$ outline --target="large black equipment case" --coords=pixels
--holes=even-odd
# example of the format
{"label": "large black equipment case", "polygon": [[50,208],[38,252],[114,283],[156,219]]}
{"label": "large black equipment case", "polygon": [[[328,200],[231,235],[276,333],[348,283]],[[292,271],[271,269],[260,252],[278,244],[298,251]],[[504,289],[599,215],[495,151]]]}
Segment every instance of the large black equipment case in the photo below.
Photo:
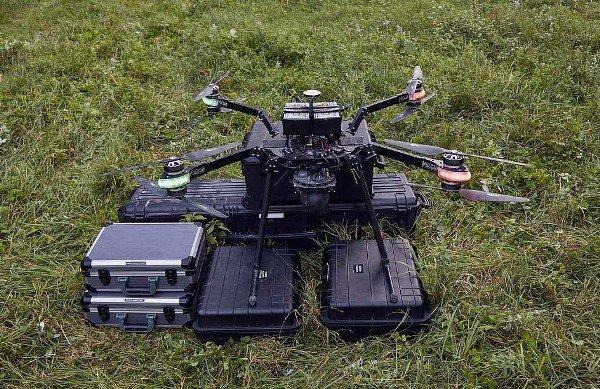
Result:
{"label": "large black equipment case", "polygon": [[[266,175],[265,162],[255,157],[248,157],[241,162],[243,175],[245,180],[248,197],[246,201],[258,208],[263,197]],[[336,203],[363,201],[361,190],[350,190],[357,187],[354,175],[348,170],[336,172],[336,184],[335,191],[330,193],[329,203]],[[286,169],[281,169],[273,175],[273,186],[271,192],[270,204],[288,204],[292,198],[300,202],[299,198],[292,183],[293,173]],[[271,138],[263,122],[254,122],[250,132],[246,134],[242,144],[243,148],[263,147],[271,142]],[[364,176],[369,188],[372,183],[374,166],[376,162],[375,157],[362,162]],[[371,136],[366,125],[363,120],[352,140],[362,139],[361,145],[371,142]],[[342,127],[348,127],[348,121],[343,121]]]}
{"label": "large black equipment case", "polygon": [[296,332],[300,325],[298,314],[300,281],[299,258],[296,252],[286,247],[264,247],[257,294],[257,304],[253,307],[249,306],[248,300],[250,295],[254,259],[256,250],[255,246],[222,246],[215,249],[210,255],[206,277],[197,300],[197,318],[191,327],[201,340],[209,340],[220,343],[230,338],[238,339],[243,336],[258,335],[290,335]]}
{"label": "large black equipment case", "polygon": [[131,332],[151,332],[155,327],[178,328],[187,326],[193,318],[193,294],[182,292],[162,292],[156,293],[152,296],[128,296],[121,293],[101,292],[85,292],[82,298],[82,306],[87,321],[94,326],[119,327],[122,331]]}
{"label": "large black equipment case", "polygon": [[395,330],[405,333],[414,333],[421,329],[429,322],[428,301],[415,268],[415,255],[409,242],[402,240],[386,240],[385,244],[390,261],[392,279],[398,299],[397,303],[391,303],[381,263],[381,257],[376,243],[373,239],[364,241],[346,241],[332,244],[324,251],[321,305],[321,317],[327,327],[338,331],[341,337],[350,340],[383,333]]}
{"label": "large black equipment case", "polygon": [[103,227],[81,264],[82,273],[88,290],[92,292],[98,291],[107,292],[120,292],[130,295],[152,295],[157,292],[180,291],[193,291],[199,278],[206,249],[203,227],[198,223],[111,223]]}
{"label": "large black equipment case", "polygon": [[[267,226],[267,239],[287,239],[300,238],[306,241],[315,236],[317,230],[322,229],[324,223],[343,223],[356,221],[361,225],[365,225],[369,222],[363,201],[329,204],[328,211],[319,213],[308,213],[298,199],[284,204],[277,204],[269,206],[269,218]],[[229,217],[224,221],[231,232],[230,239],[235,240],[252,238],[258,229],[258,210],[244,207],[246,188],[244,180],[236,179],[224,180],[194,180],[188,186],[187,197],[215,208]],[[406,185],[407,181],[405,174],[389,174],[375,175],[373,182],[373,194],[372,201],[378,218],[384,218],[406,230],[412,230],[422,207],[429,206],[426,198],[414,192],[410,186]],[[118,213],[120,222],[167,222],[181,220],[184,214],[198,211],[184,203],[158,197],[141,187],[133,192],[130,202],[119,209]],[[360,192],[358,189],[346,192]]]}

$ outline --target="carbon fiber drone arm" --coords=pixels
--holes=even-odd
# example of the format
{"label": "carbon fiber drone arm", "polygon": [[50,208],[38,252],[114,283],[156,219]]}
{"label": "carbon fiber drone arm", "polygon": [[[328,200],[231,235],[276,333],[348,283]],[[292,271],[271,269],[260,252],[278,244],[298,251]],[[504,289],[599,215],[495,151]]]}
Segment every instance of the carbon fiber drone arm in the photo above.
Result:
{"label": "carbon fiber drone arm", "polygon": [[189,167],[190,179],[194,179],[199,177],[207,173],[232,164],[240,161],[244,159],[253,155],[258,155],[259,151],[254,148],[249,149],[242,149],[232,153],[205,163],[200,164],[190,168]]}
{"label": "carbon fiber drone arm", "polygon": [[353,117],[349,124],[349,130],[353,135],[357,130],[361,123],[365,118],[367,114],[381,110],[398,104],[405,103],[409,101],[409,97],[408,93],[404,92],[395,96],[364,106],[360,107],[356,114]]}
{"label": "carbon fiber drone arm", "polygon": [[267,113],[262,109],[257,108],[243,104],[239,102],[220,97],[216,99],[222,107],[246,114],[251,115],[257,117],[263,122],[272,138],[278,134],[277,133],[274,128]]}
{"label": "carbon fiber drone arm", "polygon": [[438,160],[420,156],[403,151],[394,149],[374,142],[372,144],[375,148],[377,154],[400,162],[420,168],[436,174],[441,167],[442,162]]}

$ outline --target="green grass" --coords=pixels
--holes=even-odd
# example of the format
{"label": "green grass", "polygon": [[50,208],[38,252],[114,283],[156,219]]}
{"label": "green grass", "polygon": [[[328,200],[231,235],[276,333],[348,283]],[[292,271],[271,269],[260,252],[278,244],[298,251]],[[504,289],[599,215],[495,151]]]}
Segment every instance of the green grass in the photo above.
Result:
{"label": "green grass", "polygon": [[[600,3],[592,1],[315,1],[133,1],[1,0],[0,5],[0,323],[0,386],[36,387],[49,386],[107,387],[174,386],[298,386],[359,385],[372,386],[591,387],[600,386],[600,178]],[[220,346],[199,343],[189,331],[156,331],[148,335],[126,334],[113,329],[90,329],[85,323],[78,303],[83,287],[77,264],[103,223],[116,220],[116,210],[134,186],[131,174],[104,180],[97,173],[125,165],[240,139],[252,120],[236,113],[189,124],[206,111],[190,97],[218,71],[230,68],[232,75],[221,85],[228,95],[268,109],[274,118],[284,102],[305,89],[318,87],[327,98],[358,105],[400,92],[415,63],[424,68],[427,86],[438,94],[419,114],[396,126],[386,124],[398,110],[385,111],[368,118],[377,136],[422,142],[533,162],[531,169],[469,161],[474,177],[471,187],[488,186],[490,190],[532,197],[528,206],[470,203],[431,192],[433,207],[422,214],[414,243],[420,249],[420,271],[434,309],[432,329],[412,340],[393,334],[346,345],[325,329],[318,319],[319,255],[304,255],[305,289],[302,330],[287,345],[274,337]],[[409,168],[411,180],[424,182],[428,175]],[[240,176],[237,165],[212,176]],[[388,171],[407,168],[393,164]]]}

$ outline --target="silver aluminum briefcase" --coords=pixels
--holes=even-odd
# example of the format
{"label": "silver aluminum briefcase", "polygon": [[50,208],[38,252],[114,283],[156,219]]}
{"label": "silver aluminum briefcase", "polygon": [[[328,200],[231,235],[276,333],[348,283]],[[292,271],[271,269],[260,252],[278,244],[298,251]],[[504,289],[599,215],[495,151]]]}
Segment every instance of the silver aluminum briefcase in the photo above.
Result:
{"label": "silver aluminum briefcase", "polygon": [[86,291],[82,297],[82,307],[88,322],[94,326],[102,326],[117,327],[126,332],[151,332],[155,327],[176,328],[184,327],[189,324],[193,318],[193,295],[185,292],[158,292],[151,296],[138,297],[126,296],[121,293],[97,292]]}
{"label": "silver aluminum briefcase", "polygon": [[204,231],[199,223],[112,223],[104,226],[80,265],[88,291],[120,292],[130,295],[150,296],[157,292],[178,291],[192,291],[200,276],[206,250]]}

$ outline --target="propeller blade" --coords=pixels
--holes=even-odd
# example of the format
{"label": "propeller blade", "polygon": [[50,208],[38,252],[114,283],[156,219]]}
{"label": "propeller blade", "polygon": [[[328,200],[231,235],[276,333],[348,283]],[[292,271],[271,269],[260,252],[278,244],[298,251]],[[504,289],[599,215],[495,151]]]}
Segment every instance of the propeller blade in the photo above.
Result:
{"label": "propeller blade", "polygon": [[532,165],[528,163],[519,162],[506,159],[485,156],[474,154],[464,153],[460,152],[461,155],[482,159],[492,161],[509,164],[531,167]]}
{"label": "propeller blade", "polygon": [[136,175],[135,179],[143,188],[147,190],[151,193],[157,196],[167,199],[171,199],[175,201],[183,202],[189,205],[214,217],[221,218],[227,218],[227,216],[212,207],[206,205],[190,199],[185,197],[178,198],[169,195],[166,189],[160,188],[156,182],[137,176]]}
{"label": "propeller blade", "polygon": [[210,84],[203,89],[197,94],[193,97],[193,101],[198,101],[209,95],[212,91],[214,86],[214,84]]}
{"label": "propeller blade", "polygon": [[501,194],[487,192],[483,191],[466,189],[459,189],[458,193],[468,200],[473,201],[498,202],[510,202],[521,203],[528,202],[531,200],[524,197],[520,197]]}
{"label": "propeller blade", "polygon": [[415,66],[413,72],[412,77],[407,84],[406,88],[407,94],[412,95],[414,94],[419,83],[422,83],[423,75],[422,71],[420,66]]}
{"label": "propeller blade", "polygon": [[185,197],[178,199],[214,217],[224,219],[228,216],[224,214],[214,208],[201,203],[190,199]]}
{"label": "propeller blade", "polygon": [[144,188],[153,194],[157,196],[164,197],[169,197],[168,194],[167,190],[160,188],[157,183],[141,177],[135,175],[134,179]]}
{"label": "propeller blade", "polygon": [[385,139],[384,142],[394,146],[426,155],[436,155],[441,154],[447,151],[447,150],[437,146],[428,145],[413,143]]}
{"label": "propeller blade", "polygon": [[412,78],[408,83],[406,87],[407,94],[410,96],[414,94],[416,90],[419,80]]}
{"label": "propeller blade", "polygon": [[422,70],[420,66],[415,66],[414,68],[412,77],[415,79],[423,80],[423,75]]}
{"label": "propeller blade", "polygon": [[172,160],[183,159],[192,162],[196,162],[209,157],[220,154],[233,148],[240,146],[240,143],[231,143],[213,148],[198,150],[186,153],[178,156],[174,156],[166,159],[154,161],[132,166],[122,168],[101,174],[101,176],[108,176],[125,172],[139,169],[155,165],[159,165]]}
{"label": "propeller blade", "polygon": [[[241,143],[234,143],[236,142],[212,148],[193,151],[182,155],[170,158],[171,159],[183,159],[187,160],[191,162],[195,162],[212,156],[220,154],[233,148],[239,147]],[[162,163],[163,161],[159,161]]]}
{"label": "propeller blade", "polygon": [[[402,113],[395,116],[389,123],[394,124],[401,120],[402,120],[413,114],[414,112],[419,106],[435,96],[435,92],[431,94],[426,96],[420,100],[415,103],[413,103],[406,108]],[[418,105],[413,105],[416,104]]]}
{"label": "propeller blade", "polygon": [[451,153],[476,158],[502,163],[524,166],[529,167],[533,165],[527,163],[519,162],[501,158],[491,157],[467,153],[455,150],[449,150],[436,146],[390,140],[386,139],[384,142],[404,149],[413,151],[422,154],[431,156],[446,153]]}
{"label": "propeller blade", "polygon": [[428,101],[428,100],[432,98],[437,94],[434,93],[430,93],[432,94],[427,95],[419,101],[419,105],[424,103]]}
{"label": "propeller blade", "polygon": [[226,71],[212,80],[211,81],[208,85],[197,94],[193,97],[193,101],[198,101],[207,96],[210,95],[213,90],[214,86],[219,82],[223,80],[229,73],[229,71]]}
{"label": "propeller blade", "polygon": [[229,75],[229,71],[225,71],[225,72],[213,79],[210,83],[214,85],[215,84],[219,83],[221,81]]}
{"label": "propeller blade", "polygon": [[154,162],[150,162],[142,164],[130,166],[111,171],[106,172],[101,174],[100,176],[109,176],[118,174],[143,168],[162,163],[162,161],[152,161]]}
{"label": "propeller blade", "polygon": [[417,107],[415,106],[408,106],[402,113],[397,115],[393,118],[390,121],[391,124],[394,124],[410,116],[415,111]]}
{"label": "propeller blade", "polygon": [[435,186],[424,184],[407,183],[403,185],[407,185],[413,187],[421,188],[438,190],[446,192],[454,193],[458,193],[468,200],[472,201],[495,202],[508,202],[523,203],[531,201],[529,198],[513,196],[482,191],[476,190],[467,189],[451,190]]}

